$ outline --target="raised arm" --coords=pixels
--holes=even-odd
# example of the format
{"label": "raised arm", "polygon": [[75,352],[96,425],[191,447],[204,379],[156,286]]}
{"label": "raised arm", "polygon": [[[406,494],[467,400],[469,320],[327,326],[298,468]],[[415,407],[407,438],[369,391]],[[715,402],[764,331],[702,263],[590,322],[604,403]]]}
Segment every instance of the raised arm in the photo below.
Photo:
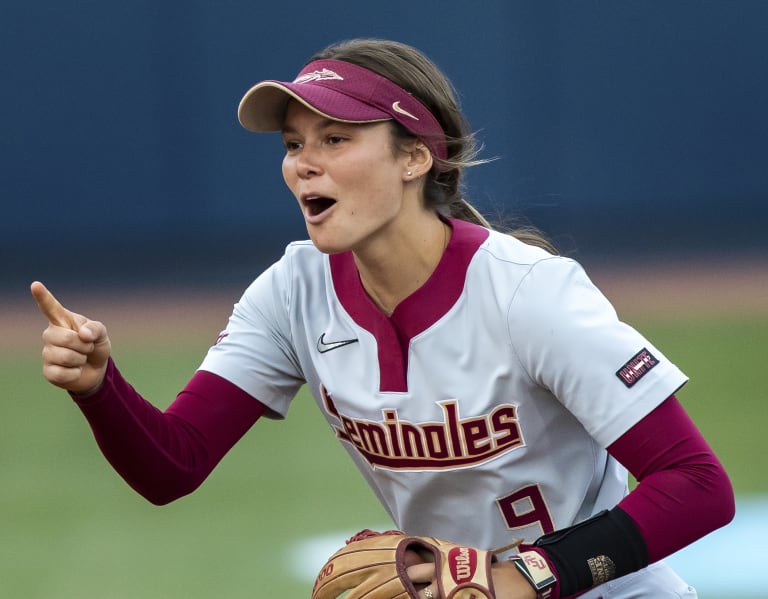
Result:
{"label": "raised arm", "polygon": [[146,400],[123,378],[110,356],[111,346],[104,324],[65,309],[42,283],[36,282],[31,285],[32,294],[49,323],[43,335],[43,374],[49,382],[68,391],[87,419],[100,449],[108,461],[130,486],[152,503],[165,504],[191,492],[201,484],[228,451],[265,411],[264,405],[225,379],[204,371],[198,371],[166,411],[162,411]]}

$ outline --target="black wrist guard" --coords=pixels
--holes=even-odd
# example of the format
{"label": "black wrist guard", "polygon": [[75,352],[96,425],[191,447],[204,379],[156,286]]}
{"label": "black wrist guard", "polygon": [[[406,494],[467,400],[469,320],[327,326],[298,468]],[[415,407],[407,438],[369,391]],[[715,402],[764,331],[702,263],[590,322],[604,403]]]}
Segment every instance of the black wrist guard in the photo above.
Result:
{"label": "black wrist guard", "polygon": [[550,558],[557,571],[561,596],[567,596],[603,583],[640,569],[648,565],[649,558],[646,544],[633,520],[621,508],[615,508],[609,511],[604,511],[585,521],[575,525],[540,537],[533,545],[544,550]]}

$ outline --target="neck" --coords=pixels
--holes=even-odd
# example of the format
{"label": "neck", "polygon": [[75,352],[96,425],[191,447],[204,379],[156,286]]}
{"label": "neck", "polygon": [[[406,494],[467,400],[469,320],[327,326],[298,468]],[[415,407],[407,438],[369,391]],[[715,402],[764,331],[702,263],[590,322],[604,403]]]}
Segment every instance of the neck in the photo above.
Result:
{"label": "neck", "polygon": [[371,299],[386,315],[391,315],[399,303],[418,289],[429,279],[440,261],[450,239],[451,231],[450,226],[440,219],[432,218],[427,226],[421,228],[411,235],[402,235],[393,243],[387,243],[375,256],[372,252],[365,255],[355,252],[355,260],[362,284]]}

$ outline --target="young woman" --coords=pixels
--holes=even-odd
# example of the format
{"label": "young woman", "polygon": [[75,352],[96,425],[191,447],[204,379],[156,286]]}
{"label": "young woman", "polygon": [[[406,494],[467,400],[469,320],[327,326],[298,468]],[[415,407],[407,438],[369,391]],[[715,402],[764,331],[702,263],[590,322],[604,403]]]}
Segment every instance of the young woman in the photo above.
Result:
{"label": "young woman", "polygon": [[[696,597],[695,592],[660,560],[732,520],[734,499],[726,472],[673,395],[687,379],[651,342],[622,322],[576,262],[560,256],[534,231],[495,232],[461,195],[461,172],[475,160],[475,145],[448,80],[424,55],[407,45],[381,40],[354,40],[330,47],[312,58],[293,82],[263,81],[247,92],[239,107],[240,122],[252,131],[281,131],[284,144],[283,176],[301,209],[311,241],[291,243],[282,258],[252,282],[235,307],[228,324],[192,379],[164,414],[140,397],[117,371],[105,325],[64,309],[40,282],[31,291],[50,323],[44,334],[43,369],[47,380],[69,391],[91,425],[102,452],[128,483],[150,501],[162,505],[196,489],[235,442],[261,417],[282,418],[301,386],[305,386],[399,529],[491,550],[524,538],[523,552],[534,552],[554,577],[530,581],[512,561],[501,559],[492,569],[498,598],[562,597],[585,591],[584,597]],[[427,599],[439,596],[428,564],[410,575],[427,585],[419,593]],[[628,493],[627,469],[640,483]]]}

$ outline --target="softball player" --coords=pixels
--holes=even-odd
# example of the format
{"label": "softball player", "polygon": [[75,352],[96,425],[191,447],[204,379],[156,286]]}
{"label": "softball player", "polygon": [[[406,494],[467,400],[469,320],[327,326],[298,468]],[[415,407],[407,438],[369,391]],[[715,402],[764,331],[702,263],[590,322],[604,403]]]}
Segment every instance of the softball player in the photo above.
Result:
{"label": "softball player", "polygon": [[[247,91],[239,107],[240,122],[251,131],[281,131],[285,149],[282,172],[302,211],[311,241],[290,243],[281,259],[258,277],[237,302],[227,325],[189,383],[164,413],[140,397],[117,371],[105,325],[64,309],[40,282],[31,290],[50,323],[44,334],[44,374],[50,382],[69,391],[88,420],[104,455],[132,487],[155,504],[167,503],[196,489],[235,442],[261,417],[283,418],[300,388],[306,385],[332,429],[399,529],[492,550],[523,538],[521,551],[541,557],[542,576],[527,574],[503,558],[493,568],[497,598],[562,597],[585,591],[584,598],[697,596],[661,559],[731,520],[734,497],[726,472],[674,396],[687,377],[648,340],[617,318],[616,312],[575,261],[560,256],[534,232],[495,232],[460,194],[460,175],[475,159],[473,141],[446,77],[426,58],[410,46],[379,40],[355,40],[328,48],[311,59],[293,82],[263,81]],[[430,564],[411,573],[427,586],[420,592],[426,599],[437,597]],[[627,469],[640,483],[628,493]]]}

